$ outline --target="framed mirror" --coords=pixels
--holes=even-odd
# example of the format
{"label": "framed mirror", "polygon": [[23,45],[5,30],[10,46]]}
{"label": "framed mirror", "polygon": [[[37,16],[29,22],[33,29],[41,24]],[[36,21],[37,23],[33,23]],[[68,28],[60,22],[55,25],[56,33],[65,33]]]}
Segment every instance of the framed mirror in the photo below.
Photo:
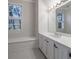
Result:
{"label": "framed mirror", "polygon": [[71,34],[71,2],[67,3],[67,4],[62,6],[62,7],[56,9],[56,32],[67,33],[67,34]]}

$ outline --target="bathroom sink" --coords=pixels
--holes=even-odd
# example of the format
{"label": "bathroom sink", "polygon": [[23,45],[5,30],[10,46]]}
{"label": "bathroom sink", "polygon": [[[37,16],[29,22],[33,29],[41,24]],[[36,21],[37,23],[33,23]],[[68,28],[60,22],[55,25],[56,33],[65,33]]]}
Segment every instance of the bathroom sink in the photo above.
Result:
{"label": "bathroom sink", "polygon": [[60,38],[61,36],[61,35],[56,33],[53,33],[49,34],[49,35],[56,38]]}
{"label": "bathroom sink", "polygon": [[59,33],[50,33],[49,35],[56,38],[67,39],[69,39],[69,37]]}

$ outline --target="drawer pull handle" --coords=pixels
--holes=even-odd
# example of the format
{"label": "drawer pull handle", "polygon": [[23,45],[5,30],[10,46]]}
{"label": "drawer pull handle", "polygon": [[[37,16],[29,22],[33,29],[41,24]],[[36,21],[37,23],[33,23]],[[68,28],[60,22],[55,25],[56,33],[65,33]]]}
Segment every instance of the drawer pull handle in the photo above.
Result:
{"label": "drawer pull handle", "polygon": [[58,48],[55,43],[54,46],[56,48]]}

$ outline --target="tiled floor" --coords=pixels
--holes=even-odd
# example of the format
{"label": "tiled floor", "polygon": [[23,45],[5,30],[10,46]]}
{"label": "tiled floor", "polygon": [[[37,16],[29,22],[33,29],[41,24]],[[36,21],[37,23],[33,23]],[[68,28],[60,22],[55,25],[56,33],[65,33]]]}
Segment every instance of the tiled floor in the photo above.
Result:
{"label": "tiled floor", "polygon": [[16,47],[16,49],[14,46],[12,47],[13,46],[9,46],[8,51],[8,59],[46,59],[44,55],[42,54],[38,48],[20,48]]}

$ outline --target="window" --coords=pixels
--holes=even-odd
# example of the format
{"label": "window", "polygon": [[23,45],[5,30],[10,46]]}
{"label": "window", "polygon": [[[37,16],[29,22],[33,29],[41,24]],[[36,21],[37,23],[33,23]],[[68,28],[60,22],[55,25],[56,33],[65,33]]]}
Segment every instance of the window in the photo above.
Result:
{"label": "window", "polygon": [[21,29],[21,20],[19,19],[9,19],[9,30],[14,29]]}
{"label": "window", "polygon": [[22,6],[17,4],[9,4],[9,23],[8,21],[9,26],[9,30],[14,29],[21,29],[21,23],[22,11]]}

